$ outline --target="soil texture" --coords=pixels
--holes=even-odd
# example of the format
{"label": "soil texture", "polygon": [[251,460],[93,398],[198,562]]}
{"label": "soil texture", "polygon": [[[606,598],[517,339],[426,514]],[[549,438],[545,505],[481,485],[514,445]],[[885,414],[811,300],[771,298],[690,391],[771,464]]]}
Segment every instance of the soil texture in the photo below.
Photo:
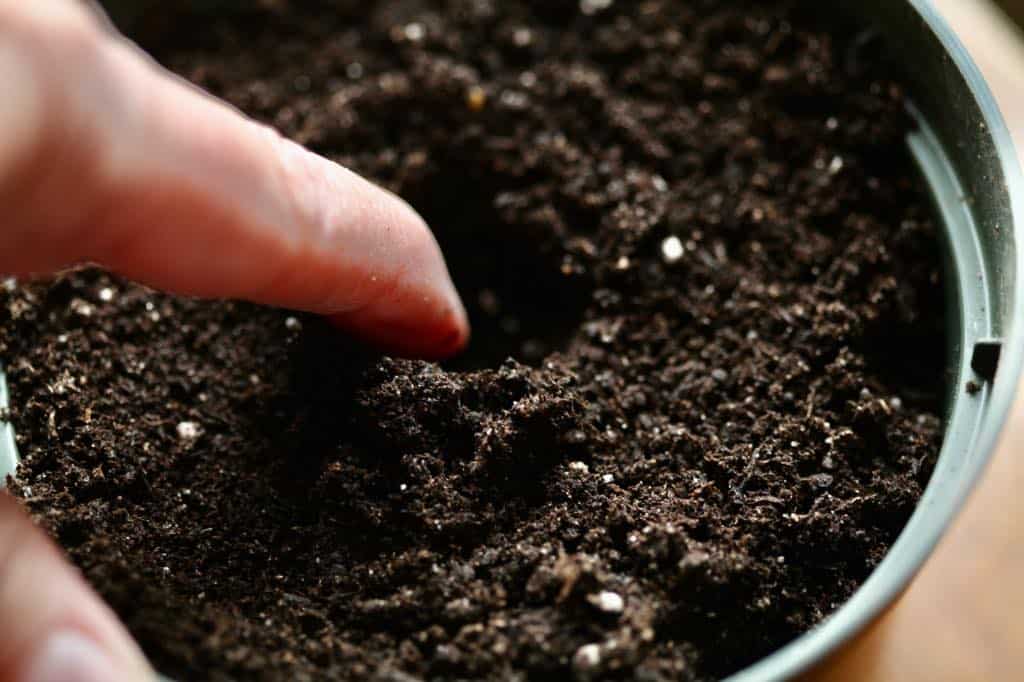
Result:
{"label": "soil texture", "polygon": [[837,36],[787,2],[554,0],[279,0],[219,21],[205,14],[151,46],[165,64],[259,119],[401,194],[422,212],[436,231],[473,320],[476,335],[468,354],[445,365],[380,357],[347,341],[319,319],[238,302],[201,302],[164,295],[90,269],[27,285],[8,281],[0,293],[0,354],[7,367],[23,467],[10,488],[63,546],[164,672],[183,680],[718,679],[762,657],[812,627],[845,601],[877,565],[915,508],[940,447],[945,357],[940,247],[923,188],[905,151],[905,100],[871,35]]}

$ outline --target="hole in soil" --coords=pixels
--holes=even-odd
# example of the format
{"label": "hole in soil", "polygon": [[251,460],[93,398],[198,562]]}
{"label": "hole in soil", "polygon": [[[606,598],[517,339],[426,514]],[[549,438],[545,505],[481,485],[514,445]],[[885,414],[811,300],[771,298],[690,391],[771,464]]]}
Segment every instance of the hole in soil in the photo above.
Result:
{"label": "hole in soil", "polygon": [[[917,295],[909,307],[917,312],[914,316],[900,316],[894,313],[882,317],[866,329],[861,348],[868,366],[878,375],[887,378],[902,400],[938,414],[943,413],[947,392],[946,388],[949,378],[943,370],[947,365],[949,341],[945,324],[946,294],[944,285],[936,286],[918,274],[918,281],[913,285]],[[928,254],[933,263],[940,255]]]}
{"label": "hole in soil", "polygon": [[562,249],[557,237],[545,228],[505,223],[498,214],[494,200],[501,190],[501,183],[489,178],[474,178],[465,172],[439,172],[427,181],[405,191],[403,195],[421,214],[432,228],[445,255],[450,273],[466,307],[472,327],[472,338],[466,352],[444,364],[445,368],[461,371],[497,368],[509,357],[528,365],[538,366],[552,352],[564,350],[580,325],[591,298],[592,284],[586,276],[562,273]]}

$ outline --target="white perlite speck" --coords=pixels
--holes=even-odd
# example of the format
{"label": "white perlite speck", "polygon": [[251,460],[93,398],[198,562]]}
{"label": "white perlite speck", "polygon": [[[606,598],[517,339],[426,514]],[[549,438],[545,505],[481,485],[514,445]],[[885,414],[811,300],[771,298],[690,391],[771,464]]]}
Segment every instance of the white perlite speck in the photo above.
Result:
{"label": "white perlite speck", "polygon": [[519,28],[514,31],[513,36],[513,40],[516,45],[520,47],[525,47],[530,45],[533,39],[532,32],[527,28]]}
{"label": "white perlite speck", "polygon": [[99,297],[101,301],[106,302],[111,302],[114,297],[114,292],[112,288],[108,287],[103,287],[99,292]]}
{"label": "white perlite speck", "polygon": [[412,42],[417,42],[421,40],[425,37],[426,33],[425,27],[422,24],[413,22],[405,26],[404,30],[404,34],[407,39]]}
{"label": "white perlite speck", "polygon": [[582,473],[584,474],[589,473],[589,466],[585,463],[581,461],[571,461],[568,466],[571,471]]}
{"label": "white perlite speck", "polygon": [[188,421],[183,421],[178,424],[176,428],[178,437],[183,440],[195,440],[199,435],[200,430],[199,426],[196,422]]}
{"label": "white perlite speck", "polygon": [[70,307],[73,312],[83,317],[91,317],[93,313],[93,306],[78,298],[71,300]]}
{"label": "white perlite speck", "polygon": [[573,657],[573,667],[580,672],[588,672],[593,670],[601,663],[601,657],[600,646],[595,643],[590,643],[582,646],[577,650]]}
{"label": "white perlite speck", "polygon": [[289,330],[295,331],[301,329],[302,325],[300,321],[295,317],[290,316],[285,319],[285,327]]}
{"label": "white perlite speck", "polygon": [[683,244],[679,238],[675,236],[671,236],[662,241],[661,247],[662,256],[666,263],[672,264],[680,260],[684,253],[684,248]]}
{"label": "white perlite speck", "polygon": [[623,612],[624,608],[624,598],[616,592],[605,590],[588,597],[588,601],[599,610],[605,613],[617,614]]}

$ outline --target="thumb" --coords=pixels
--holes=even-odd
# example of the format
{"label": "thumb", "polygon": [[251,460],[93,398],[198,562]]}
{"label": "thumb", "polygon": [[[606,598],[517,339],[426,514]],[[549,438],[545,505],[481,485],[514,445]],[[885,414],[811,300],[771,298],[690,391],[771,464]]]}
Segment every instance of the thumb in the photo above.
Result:
{"label": "thumb", "polygon": [[332,315],[351,332],[396,352],[431,357],[450,355],[467,341],[466,316],[431,231],[406,203],[338,165],[309,152],[166,73],[132,45],[102,25],[78,2],[18,3],[0,0],[0,73],[4,74],[5,95],[0,105],[0,203],[7,211],[0,237],[0,269],[16,274],[50,270],[82,261],[95,261],[153,286],[188,295],[240,298]]}
{"label": "thumb", "polygon": [[156,679],[143,656],[113,614],[87,586],[79,574],[65,562],[56,548],[30,521],[7,493],[0,493],[0,633],[0,682],[130,682]]}

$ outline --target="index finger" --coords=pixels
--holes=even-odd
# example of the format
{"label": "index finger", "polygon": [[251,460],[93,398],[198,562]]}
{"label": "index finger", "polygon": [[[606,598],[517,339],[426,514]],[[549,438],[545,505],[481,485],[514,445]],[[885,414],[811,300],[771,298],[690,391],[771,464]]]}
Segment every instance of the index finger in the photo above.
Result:
{"label": "index finger", "polygon": [[[0,159],[0,201],[12,208],[0,237],[0,269],[17,273],[51,269],[86,260],[99,262],[147,284],[188,295],[239,298],[333,315],[344,328],[395,353],[442,358],[460,349],[469,337],[466,316],[431,231],[406,203],[338,165],[313,154],[163,71],[126,41],[109,35],[75,3],[61,3],[62,12],[80,15],[69,20],[0,3],[9,83],[29,83],[5,112],[22,126],[18,140],[3,140],[4,130],[18,128],[0,125],[0,140],[16,148]],[[37,112],[25,134],[25,111]]]}

